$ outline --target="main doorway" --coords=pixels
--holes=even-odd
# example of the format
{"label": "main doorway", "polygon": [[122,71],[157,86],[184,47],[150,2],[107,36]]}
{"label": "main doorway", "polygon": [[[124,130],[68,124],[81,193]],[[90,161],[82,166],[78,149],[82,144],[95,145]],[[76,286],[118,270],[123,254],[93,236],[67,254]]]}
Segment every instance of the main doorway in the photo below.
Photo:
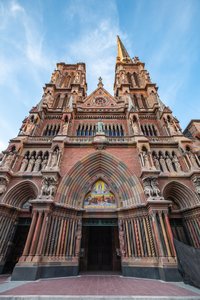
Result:
{"label": "main doorway", "polygon": [[110,271],[119,272],[121,269],[121,260],[119,248],[119,244],[118,229],[117,225],[112,221],[110,225],[108,220],[103,222],[99,219],[92,222],[83,222],[82,235],[81,251],[80,264],[80,271],[96,271],[94,272]]}

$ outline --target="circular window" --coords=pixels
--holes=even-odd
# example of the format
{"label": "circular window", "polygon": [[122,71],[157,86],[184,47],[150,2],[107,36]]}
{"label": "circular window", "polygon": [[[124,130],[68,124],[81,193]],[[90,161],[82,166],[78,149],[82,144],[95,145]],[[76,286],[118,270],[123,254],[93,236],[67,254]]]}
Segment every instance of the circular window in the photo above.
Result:
{"label": "circular window", "polygon": [[104,98],[100,97],[95,99],[95,104],[100,106],[101,105],[105,105],[107,102],[108,101]]}

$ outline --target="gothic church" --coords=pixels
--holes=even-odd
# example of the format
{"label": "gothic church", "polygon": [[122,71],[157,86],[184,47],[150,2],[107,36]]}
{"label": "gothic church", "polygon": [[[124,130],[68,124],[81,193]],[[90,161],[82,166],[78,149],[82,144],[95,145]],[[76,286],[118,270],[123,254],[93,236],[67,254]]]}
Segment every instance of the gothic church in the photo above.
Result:
{"label": "gothic church", "polygon": [[177,267],[177,257],[173,238],[195,248],[200,248],[200,120],[192,120],[184,132],[180,128],[178,120],[174,117],[171,110],[163,104],[159,97],[156,84],[152,82],[143,62],[137,57],[131,58],[121,41],[117,36],[117,53],[113,96],[105,89],[101,77],[95,91],[87,96],[86,68],[84,63],[70,64],[58,63],[49,83],[45,85],[42,98],[38,105],[32,108],[29,115],[23,122],[18,136],[10,140],[8,148],[0,154],[0,273],[12,273],[12,280],[33,280],[40,278],[75,276],[83,272],[97,272],[104,271],[119,272],[124,276],[142,277],[176,281],[181,279]]}

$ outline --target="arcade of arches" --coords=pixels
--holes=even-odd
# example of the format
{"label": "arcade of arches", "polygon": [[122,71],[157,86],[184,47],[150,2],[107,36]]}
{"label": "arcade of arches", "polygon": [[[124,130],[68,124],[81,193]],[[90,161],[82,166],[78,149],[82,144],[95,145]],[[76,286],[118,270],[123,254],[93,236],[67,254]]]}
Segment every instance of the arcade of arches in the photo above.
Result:
{"label": "arcade of arches", "polygon": [[45,85],[43,97],[39,104],[31,109],[30,114],[22,123],[18,136],[10,141],[8,148],[0,154],[0,273],[12,272],[12,280],[31,280],[42,278],[77,275],[81,272],[119,272],[125,276],[144,277],[175,281],[181,279],[177,266],[177,256],[173,238],[194,248],[200,248],[200,145],[197,139],[196,125],[191,122],[184,136],[177,119],[173,117],[171,110],[162,103],[157,93],[156,85],[152,82],[144,64],[136,57],[132,60],[118,36],[118,49],[113,96],[104,89],[102,80],[100,77],[97,88],[92,94],[87,95],[85,63],[70,64],[58,63],[49,83]]}

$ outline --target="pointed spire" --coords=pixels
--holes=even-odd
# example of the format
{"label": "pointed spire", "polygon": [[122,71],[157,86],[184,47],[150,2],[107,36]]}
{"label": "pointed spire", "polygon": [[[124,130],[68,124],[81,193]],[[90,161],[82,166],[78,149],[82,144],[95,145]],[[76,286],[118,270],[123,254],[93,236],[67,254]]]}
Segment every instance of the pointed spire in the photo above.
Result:
{"label": "pointed spire", "polygon": [[118,51],[117,56],[117,62],[132,62],[132,61],[128,53],[121,40],[119,36],[117,34],[117,53]]}

